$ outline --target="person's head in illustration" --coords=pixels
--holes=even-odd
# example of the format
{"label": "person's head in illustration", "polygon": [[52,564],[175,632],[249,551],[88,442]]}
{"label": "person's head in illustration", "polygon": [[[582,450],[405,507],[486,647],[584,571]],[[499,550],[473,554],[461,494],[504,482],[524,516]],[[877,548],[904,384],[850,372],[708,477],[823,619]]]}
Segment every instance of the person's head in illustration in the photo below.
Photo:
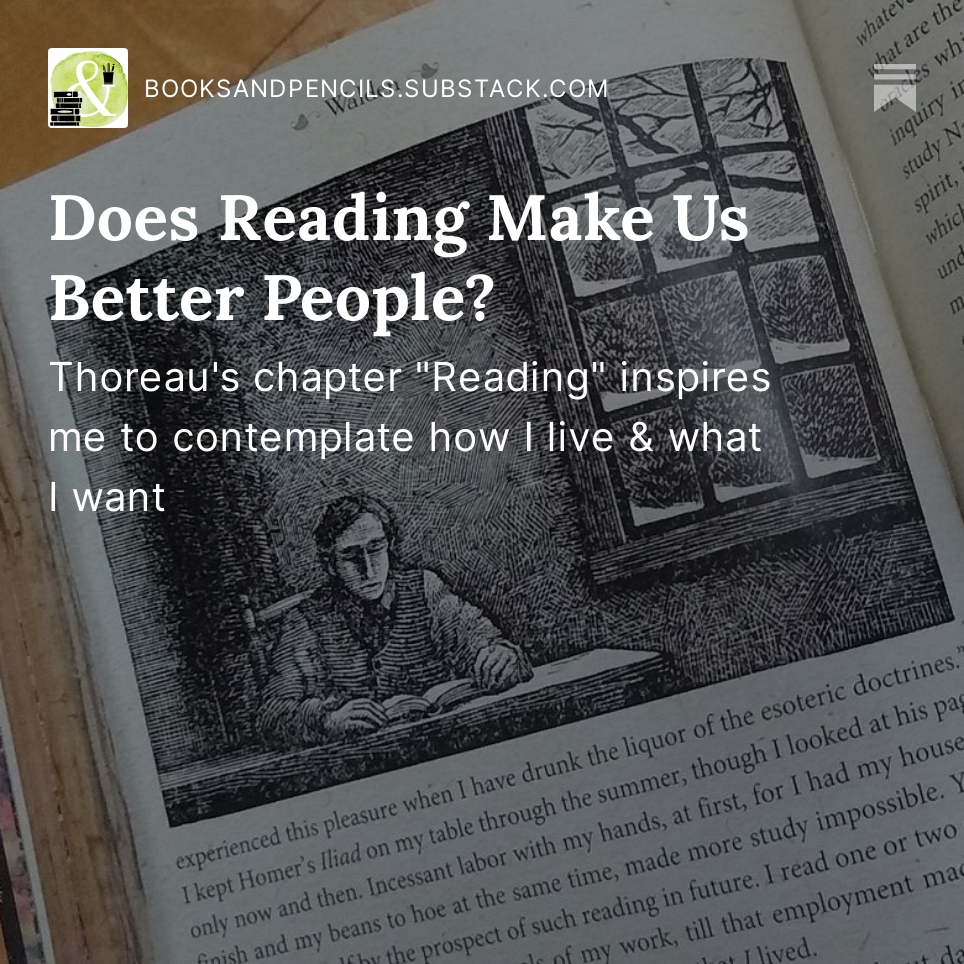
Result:
{"label": "person's head in illustration", "polygon": [[393,514],[381,501],[369,496],[360,494],[342,497],[328,504],[315,531],[315,539],[321,557],[327,560],[329,570],[349,594],[362,601],[372,603],[382,598],[386,588],[391,568],[391,553],[394,546],[396,528]]}

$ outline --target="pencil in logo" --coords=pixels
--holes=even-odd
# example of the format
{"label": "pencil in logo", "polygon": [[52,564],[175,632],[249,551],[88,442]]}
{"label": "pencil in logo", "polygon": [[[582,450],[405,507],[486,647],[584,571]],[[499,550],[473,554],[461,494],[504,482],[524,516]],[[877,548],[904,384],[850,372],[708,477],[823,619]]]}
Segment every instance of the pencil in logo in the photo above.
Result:
{"label": "pencil in logo", "polygon": [[917,107],[916,85],[917,77],[917,64],[874,64],[874,108],[875,112],[897,100],[916,113]]}

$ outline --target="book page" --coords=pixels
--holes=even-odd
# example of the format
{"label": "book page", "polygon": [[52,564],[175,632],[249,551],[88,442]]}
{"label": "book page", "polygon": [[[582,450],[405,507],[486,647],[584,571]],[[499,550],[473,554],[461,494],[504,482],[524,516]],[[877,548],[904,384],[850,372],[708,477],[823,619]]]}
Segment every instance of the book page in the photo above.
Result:
{"label": "book page", "polygon": [[[553,964],[653,960],[770,964],[819,958],[897,963],[961,952],[961,604],[964,534],[793,8],[773,2],[496,3],[439,3],[289,64],[260,82],[367,77],[415,81],[416,96],[239,96],[211,100],[0,195],[0,298],[51,483],[47,507],[62,528],[90,642],[89,657],[138,851],[156,958],[164,964],[288,961]],[[423,719],[392,723],[383,704],[468,677],[486,693]],[[435,81],[537,82],[531,96],[427,96]],[[58,242],[54,195],[84,198],[94,213],[87,230],[76,199]],[[546,232],[494,228],[501,219],[545,216]],[[548,97],[552,77],[603,83]],[[745,208],[746,234],[721,220]]]}
{"label": "book page", "polygon": [[[960,496],[964,489],[964,266],[964,206],[962,202],[964,126],[964,5],[954,0],[911,0],[907,2],[834,2],[819,0],[799,0],[798,5],[831,109],[861,196],[905,339],[933,417]],[[888,73],[875,85],[875,65],[910,65],[917,70],[916,84],[904,83],[913,94],[915,109],[897,100],[875,111],[875,88],[889,92]]]}

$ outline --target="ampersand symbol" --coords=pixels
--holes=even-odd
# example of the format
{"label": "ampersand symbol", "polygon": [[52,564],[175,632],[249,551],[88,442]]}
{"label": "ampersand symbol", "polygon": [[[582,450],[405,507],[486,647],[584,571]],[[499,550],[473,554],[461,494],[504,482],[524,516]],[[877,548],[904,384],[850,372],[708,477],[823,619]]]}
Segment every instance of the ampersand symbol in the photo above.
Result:
{"label": "ampersand symbol", "polygon": [[633,423],[633,435],[630,442],[631,449],[636,452],[648,452],[652,451],[652,441],[646,437],[647,430],[647,426],[645,422],[640,421]]}
{"label": "ampersand symbol", "polygon": [[[95,80],[100,72],[96,63],[90,60],[86,60],[76,65],[77,84],[72,85],[71,90],[81,87],[84,93],[97,113],[107,117],[116,116],[107,109],[107,102],[112,88],[107,87],[107,95],[102,102],[90,87],[90,81]],[[88,64],[93,67],[93,74],[88,77],[85,73],[84,69]],[[93,116],[91,114],[80,116]]]}

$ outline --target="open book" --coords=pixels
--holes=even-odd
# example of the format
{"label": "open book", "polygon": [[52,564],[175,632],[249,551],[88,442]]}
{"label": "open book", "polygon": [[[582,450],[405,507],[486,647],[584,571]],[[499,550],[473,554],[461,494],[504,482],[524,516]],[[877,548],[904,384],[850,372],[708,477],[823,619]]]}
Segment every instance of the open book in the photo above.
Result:
{"label": "open book", "polygon": [[480,695],[480,691],[474,682],[466,677],[434,685],[421,695],[405,694],[398,694],[385,699],[382,704],[391,722],[401,722],[419,719],[434,713],[445,712],[471,700],[475,696]]}
{"label": "open book", "polygon": [[[245,964],[249,961],[583,963],[604,962],[962,961],[964,524],[954,495],[964,493],[963,255],[964,7],[954,0],[885,3],[764,0],[437,2],[318,51],[0,194],[0,283],[7,399],[2,446],[5,598],[0,673],[19,769],[46,956],[67,963]],[[469,676],[482,649],[509,685],[481,695]]]}

